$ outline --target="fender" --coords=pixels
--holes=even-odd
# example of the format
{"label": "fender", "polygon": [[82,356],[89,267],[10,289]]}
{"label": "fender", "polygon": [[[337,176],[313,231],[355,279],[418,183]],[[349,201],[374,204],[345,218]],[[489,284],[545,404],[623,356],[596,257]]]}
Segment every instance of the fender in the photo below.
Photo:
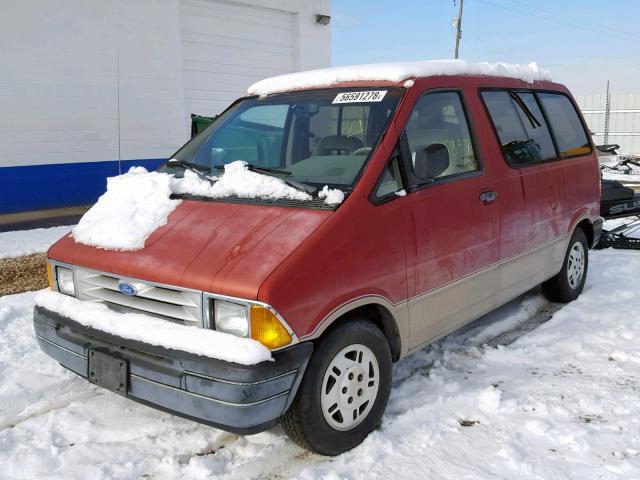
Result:
{"label": "fender", "polygon": [[360,307],[371,305],[377,305],[382,307],[389,312],[395,324],[400,340],[400,358],[407,355],[409,343],[409,316],[408,301],[403,301],[397,304],[393,304],[386,298],[380,295],[374,294],[358,296],[357,297],[347,301],[335,308],[318,323],[312,332],[300,337],[299,341],[313,340],[320,337],[326,330],[330,326],[336,321],[345,315]]}

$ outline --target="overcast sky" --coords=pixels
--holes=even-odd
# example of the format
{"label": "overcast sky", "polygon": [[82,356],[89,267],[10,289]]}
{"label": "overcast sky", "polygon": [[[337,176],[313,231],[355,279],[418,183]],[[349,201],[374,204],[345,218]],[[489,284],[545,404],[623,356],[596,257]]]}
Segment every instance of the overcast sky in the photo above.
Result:
{"label": "overcast sky", "polygon": [[[533,61],[550,70],[555,81],[566,84],[575,94],[604,93],[607,78],[611,81],[613,93],[640,93],[640,0],[464,0],[463,33],[460,58],[471,61],[504,61],[512,63],[526,63]],[[455,35],[452,20],[454,9],[452,0],[332,0],[332,64],[337,65],[390,61],[453,58]]]}

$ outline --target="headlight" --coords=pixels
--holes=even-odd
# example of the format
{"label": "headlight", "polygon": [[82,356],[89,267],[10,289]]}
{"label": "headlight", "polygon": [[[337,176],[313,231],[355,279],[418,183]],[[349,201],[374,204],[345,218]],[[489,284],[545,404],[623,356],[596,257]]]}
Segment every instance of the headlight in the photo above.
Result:
{"label": "headlight", "polygon": [[72,296],[75,296],[75,291],[73,275],[73,271],[68,268],[57,266],[55,268],[56,274],[56,278],[58,290],[61,293]]}
{"label": "headlight", "polygon": [[269,306],[254,304],[250,302],[240,303],[210,297],[207,316],[211,328],[221,332],[232,334],[236,336],[251,338],[258,341],[270,349],[280,348],[291,343],[293,339],[292,335],[282,322],[276,313]]}
{"label": "headlight", "polygon": [[244,337],[248,336],[249,328],[248,310],[246,306],[226,301],[216,300],[214,306],[214,323],[213,327],[218,331],[232,334],[237,336]]}

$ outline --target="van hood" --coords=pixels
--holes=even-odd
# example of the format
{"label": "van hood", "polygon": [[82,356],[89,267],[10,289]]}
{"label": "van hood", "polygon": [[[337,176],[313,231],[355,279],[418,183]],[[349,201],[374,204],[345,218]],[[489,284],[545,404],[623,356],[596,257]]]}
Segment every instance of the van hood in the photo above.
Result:
{"label": "van hood", "polygon": [[48,252],[49,258],[61,262],[126,277],[249,299],[256,299],[261,283],[333,212],[324,210],[206,201],[185,200],[170,214],[167,224],[152,233],[141,250],[128,252],[106,250],[77,243],[70,234],[55,243]]}

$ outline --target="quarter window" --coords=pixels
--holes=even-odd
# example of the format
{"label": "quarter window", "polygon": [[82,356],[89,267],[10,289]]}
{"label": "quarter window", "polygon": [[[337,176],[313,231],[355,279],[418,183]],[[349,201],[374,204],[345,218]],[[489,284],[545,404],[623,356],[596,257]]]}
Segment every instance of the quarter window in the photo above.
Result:
{"label": "quarter window", "polygon": [[591,152],[591,146],[582,123],[574,106],[567,96],[563,94],[542,92],[538,94],[548,118],[558,146],[559,151],[561,156],[570,156],[586,154]]}
{"label": "quarter window", "polygon": [[413,169],[413,175],[419,179],[434,179],[479,170],[479,164],[474,151],[467,118],[458,92],[435,92],[424,95],[416,104],[406,127],[406,134],[410,151]]}
{"label": "quarter window", "polygon": [[398,192],[403,188],[399,162],[399,156],[396,152],[385,168],[378,183],[375,196],[379,199],[382,199]]}
{"label": "quarter window", "polygon": [[520,166],[556,158],[556,152],[550,132],[534,94],[530,92],[500,91],[484,91],[482,96],[499,138],[504,156],[510,164]]}

